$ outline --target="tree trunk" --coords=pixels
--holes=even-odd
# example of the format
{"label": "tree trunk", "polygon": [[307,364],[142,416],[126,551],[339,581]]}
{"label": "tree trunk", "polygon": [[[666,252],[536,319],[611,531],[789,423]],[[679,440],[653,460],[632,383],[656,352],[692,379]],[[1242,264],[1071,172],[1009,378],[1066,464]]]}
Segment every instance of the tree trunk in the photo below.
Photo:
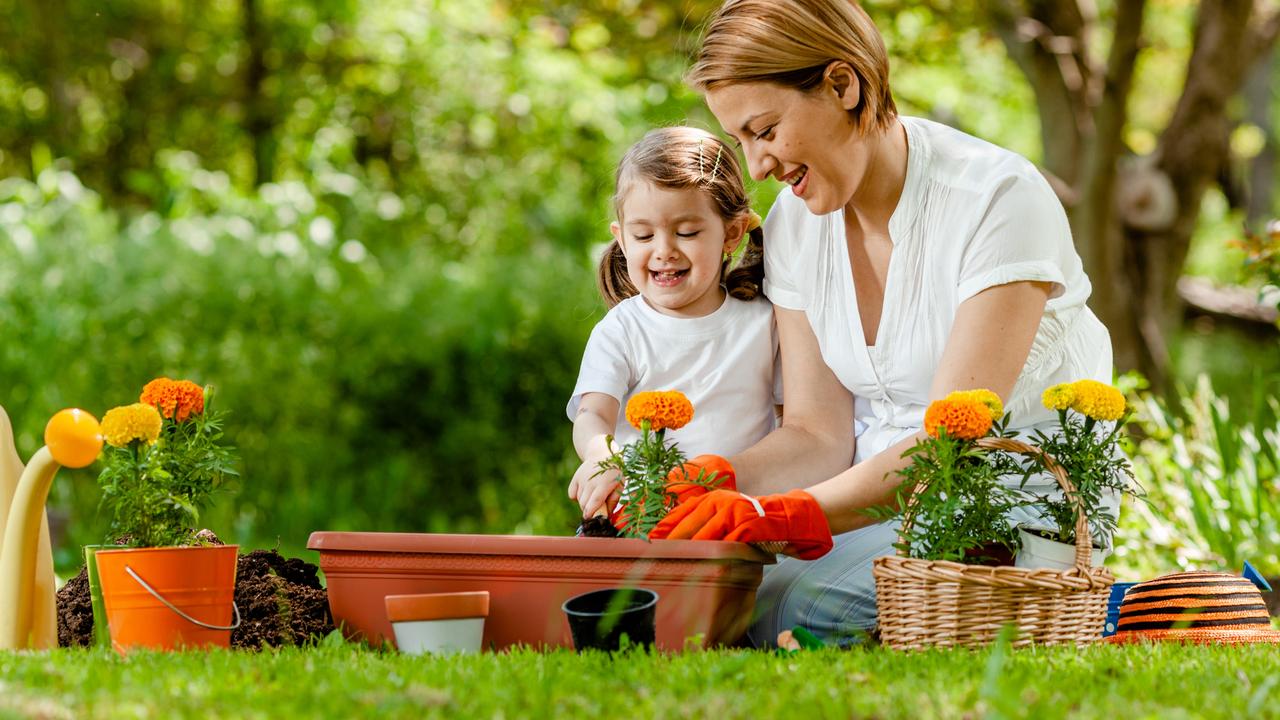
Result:
{"label": "tree trunk", "polygon": [[1246,204],[1246,222],[1255,233],[1263,231],[1263,225],[1276,214],[1273,207],[1274,179],[1277,156],[1277,141],[1271,110],[1274,94],[1272,83],[1275,74],[1280,68],[1277,64],[1275,52],[1273,47],[1261,57],[1251,70],[1243,92],[1247,105],[1246,119],[1264,133],[1264,143],[1258,154],[1249,162],[1248,177],[1248,198]]}
{"label": "tree trunk", "polygon": [[275,145],[271,115],[262,87],[267,73],[264,57],[266,41],[260,24],[258,0],[242,0],[242,17],[244,37],[248,48],[245,70],[245,105],[247,109],[246,128],[252,139],[255,164],[255,186],[259,186],[272,180],[274,176]]}
{"label": "tree trunk", "polygon": [[1246,72],[1273,43],[1280,25],[1280,12],[1258,18],[1253,0],[1221,0],[1200,4],[1183,93],[1152,157],[1128,157],[1122,138],[1134,66],[1140,46],[1144,0],[1116,0],[1113,40],[1105,68],[1093,65],[1087,53],[1093,14],[1084,0],[1003,0],[989,13],[997,32],[1034,89],[1041,115],[1046,169],[1071,184],[1069,214],[1076,243],[1095,290],[1090,305],[1111,331],[1117,366],[1144,372],[1158,388],[1170,370],[1166,336],[1180,317],[1181,305],[1176,290],[1205,191],[1227,165],[1231,122],[1227,102],[1240,91]]}

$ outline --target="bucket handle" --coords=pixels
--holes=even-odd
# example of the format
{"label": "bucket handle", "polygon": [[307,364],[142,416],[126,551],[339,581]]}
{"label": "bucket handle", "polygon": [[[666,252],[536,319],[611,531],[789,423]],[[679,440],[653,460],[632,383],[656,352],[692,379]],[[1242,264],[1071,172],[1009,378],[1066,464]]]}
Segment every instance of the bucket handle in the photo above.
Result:
{"label": "bucket handle", "polygon": [[239,627],[241,623],[241,617],[234,599],[232,603],[234,615],[234,623],[229,626],[223,626],[208,624],[192,617],[171,603],[148,584],[129,566],[125,565],[124,570],[129,575],[153,596],[171,610],[186,620],[194,624],[207,629],[220,631],[233,630]]}

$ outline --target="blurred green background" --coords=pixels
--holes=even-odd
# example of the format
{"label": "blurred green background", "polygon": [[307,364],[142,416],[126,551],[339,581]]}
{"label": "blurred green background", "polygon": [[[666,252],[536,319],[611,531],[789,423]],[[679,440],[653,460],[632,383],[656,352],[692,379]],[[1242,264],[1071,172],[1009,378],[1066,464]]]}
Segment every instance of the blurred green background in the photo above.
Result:
{"label": "blurred green background", "polygon": [[[213,0],[196,4],[177,0],[0,0],[0,401],[12,416],[24,460],[39,446],[47,417],[60,408],[79,405],[97,414],[135,400],[144,382],[161,374],[212,385],[243,460],[242,478],[204,519],[223,539],[298,553],[313,529],[571,534],[577,522],[564,488],[577,463],[564,410],[587,335],[604,308],[594,289],[593,257],[607,239],[614,162],[652,125],[686,123],[719,130],[699,99],[680,83],[700,25],[717,3],[708,1],[559,3],[488,0]],[[895,93],[903,113],[933,117],[1042,161],[1035,95],[976,2],[867,2],[890,47]],[[1224,402],[1234,431],[1274,444],[1280,361],[1274,324],[1192,314],[1169,339],[1173,374],[1152,407],[1174,419],[1196,415],[1183,404],[1200,373],[1208,373],[1212,400]],[[1149,152],[1173,109],[1191,46],[1195,2],[1150,1],[1124,138],[1133,153]],[[1258,519],[1272,504],[1245,511],[1209,498],[1203,526],[1162,513],[1133,514],[1135,539],[1160,522],[1182,522],[1168,533],[1206,536],[1168,554],[1129,552],[1134,567],[1228,560],[1212,522],[1248,523],[1276,572],[1274,527]],[[1241,252],[1228,246],[1246,218],[1243,204],[1214,186],[1206,196],[1184,273],[1252,289]],[[93,468],[60,474],[51,498],[60,568],[75,565],[76,546],[102,538]],[[1274,151],[1275,123],[1252,123],[1241,100],[1230,145],[1242,168]],[[1270,504],[1279,493],[1272,454],[1243,481]],[[1160,482],[1186,459],[1174,454],[1139,473]],[[773,182],[751,186],[758,210],[766,212],[778,188]],[[1104,30],[1115,5],[1099,2]]]}

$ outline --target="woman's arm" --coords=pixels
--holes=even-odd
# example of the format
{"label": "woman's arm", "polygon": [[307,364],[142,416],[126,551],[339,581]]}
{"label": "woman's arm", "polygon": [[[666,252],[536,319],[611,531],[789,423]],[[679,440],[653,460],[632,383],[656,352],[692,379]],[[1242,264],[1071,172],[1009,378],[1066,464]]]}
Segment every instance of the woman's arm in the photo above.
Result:
{"label": "woman's arm", "polygon": [[[1052,288],[1050,283],[1024,281],[988,288],[961,304],[932,383],[930,399],[938,399],[955,390],[987,388],[1007,400],[1027,359]],[[833,534],[872,524],[873,520],[862,512],[867,508],[891,502],[898,483],[895,471],[907,465],[900,455],[925,434],[921,431],[838,475],[807,489],[823,509]]]}
{"label": "woman's arm", "polygon": [[753,446],[733,458],[731,462],[736,472],[738,488],[751,495],[775,493],[806,486],[845,470],[851,465],[854,451],[853,420],[853,399],[821,357],[817,340],[804,313],[775,306],[774,311],[779,335],[785,408],[782,425]]}

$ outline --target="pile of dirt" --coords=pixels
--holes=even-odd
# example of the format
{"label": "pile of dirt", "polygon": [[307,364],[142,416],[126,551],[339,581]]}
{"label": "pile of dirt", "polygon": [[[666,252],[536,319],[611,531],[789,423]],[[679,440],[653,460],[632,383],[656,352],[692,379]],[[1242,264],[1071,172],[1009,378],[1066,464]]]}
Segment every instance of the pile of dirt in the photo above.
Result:
{"label": "pile of dirt", "polygon": [[79,574],[67,581],[57,593],[56,604],[58,644],[62,647],[86,647],[91,645],[93,640],[93,618],[90,593],[86,568],[82,568]]}
{"label": "pile of dirt", "polygon": [[256,550],[239,558],[235,596],[242,618],[241,626],[232,632],[231,641],[233,647],[255,649],[267,646],[299,645],[325,636],[334,629],[326,592],[319,582],[316,566],[299,559],[286,559],[273,550]]}
{"label": "pile of dirt", "polygon": [[[231,647],[251,649],[303,644],[323,637],[334,629],[326,592],[319,582],[317,567],[300,559],[285,558],[273,550],[256,550],[238,558],[235,600],[241,614],[241,625],[231,635]],[[93,616],[86,569],[82,568],[80,573],[65,584],[57,593],[58,637],[60,647],[91,646],[93,637]]]}

